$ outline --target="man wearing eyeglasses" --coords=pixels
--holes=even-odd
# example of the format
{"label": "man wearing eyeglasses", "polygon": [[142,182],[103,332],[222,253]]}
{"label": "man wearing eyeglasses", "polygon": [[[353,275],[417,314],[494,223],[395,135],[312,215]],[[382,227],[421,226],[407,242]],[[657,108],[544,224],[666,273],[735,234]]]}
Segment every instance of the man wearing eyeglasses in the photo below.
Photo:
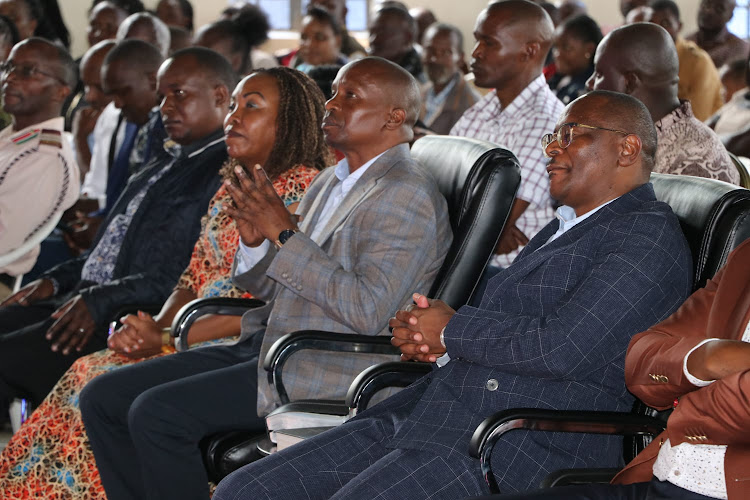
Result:
{"label": "man wearing eyeglasses", "polygon": [[[656,148],[656,134],[647,109],[633,97],[609,92],[593,92],[574,101],[565,109],[553,133],[542,138],[552,196],[563,204],[554,220],[543,228],[508,267],[491,279],[479,307],[465,306],[455,311],[444,303],[415,294],[415,305],[391,318],[392,343],[401,349],[403,358],[437,363],[439,367],[421,380],[336,428],[239,470],[222,481],[213,499],[317,498],[378,499],[460,498],[489,493],[478,462],[466,454],[472,433],[484,418],[503,409],[523,407],[628,411],[634,400],[625,387],[623,364],[630,337],[669,316],[689,295],[692,280],[690,252],[676,217],[665,203],[656,201],[653,187],[648,183]],[[505,438],[492,459],[501,491],[522,491],[537,485],[549,471],[567,467],[614,467],[621,459],[621,439],[614,437],[563,433],[539,435],[518,431]]]}
{"label": "man wearing eyeglasses", "polygon": [[[79,190],[79,169],[75,161],[70,144],[63,136],[64,119],[60,115],[64,100],[69,95],[77,80],[75,64],[67,51],[41,38],[30,38],[16,45],[0,68],[3,107],[12,117],[12,124],[0,131],[0,256],[19,247],[54,217],[77,201]],[[16,261],[0,269],[0,283],[10,285],[16,276],[31,270],[39,252],[38,246]],[[0,299],[4,295],[0,284]]]}

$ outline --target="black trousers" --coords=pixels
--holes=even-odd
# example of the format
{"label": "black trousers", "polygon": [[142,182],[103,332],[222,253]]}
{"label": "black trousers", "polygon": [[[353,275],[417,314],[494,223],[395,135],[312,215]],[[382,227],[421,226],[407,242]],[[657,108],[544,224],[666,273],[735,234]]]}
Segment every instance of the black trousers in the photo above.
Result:
{"label": "black trousers", "polygon": [[260,339],[250,339],[238,345],[205,347],[143,362],[102,375],[89,383],[80,394],[80,409],[108,500],[141,499],[208,499],[208,483],[199,448],[199,441],[205,436],[219,432],[243,429],[265,431],[264,420],[257,416],[257,368]]}
{"label": "black trousers", "polygon": [[47,331],[54,321],[50,316],[54,311],[72,297],[71,293],[26,306],[14,305],[0,308],[0,412],[10,400],[18,397],[31,399],[33,405],[39,405],[55,384],[77,358],[106,348],[106,333],[101,326],[81,352],[73,351],[67,355],[51,351],[51,343],[45,337]]}
{"label": "black trousers", "polygon": [[551,488],[528,493],[476,497],[476,500],[619,500],[712,500],[710,497],[686,490],[666,481],[661,481],[654,477],[650,482],[637,483],[628,485],[614,485],[600,484]]}

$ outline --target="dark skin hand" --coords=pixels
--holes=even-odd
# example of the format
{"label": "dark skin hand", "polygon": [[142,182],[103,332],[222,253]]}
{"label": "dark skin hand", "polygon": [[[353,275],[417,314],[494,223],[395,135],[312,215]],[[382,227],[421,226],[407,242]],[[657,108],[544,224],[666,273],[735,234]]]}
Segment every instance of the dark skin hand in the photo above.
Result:
{"label": "dark skin hand", "polygon": [[225,212],[235,220],[243,243],[249,247],[257,247],[266,239],[274,242],[281,232],[287,229],[297,229],[296,217],[289,212],[260,165],[256,165],[248,174],[244,168],[237,167],[235,171],[238,183],[236,184],[230,180],[225,181],[229,192],[234,202],[234,206],[225,206]]}
{"label": "dark skin hand", "polygon": [[401,357],[403,361],[412,360],[424,362],[434,362],[447,351],[440,341],[440,333],[455,313],[453,309],[442,301],[428,298],[416,292],[413,297],[415,304],[409,306],[404,310],[398,311],[395,316],[389,320],[389,325],[392,329],[392,335],[391,344],[397,347],[402,351]]}
{"label": "dark skin hand", "polygon": [[0,308],[14,304],[25,306],[52,296],[54,289],[51,281],[46,279],[38,279],[26,285],[17,292],[9,297],[0,304]]}
{"label": "dark skin hand", "polygon": [[160,352],[162,347],[162,328],[149,314],[142,311],[138,311],[137,315],[129,315],[124,317],[120,320],[123,326],[112,334],[108,339],[108,347],[113,350],[132,359],[136,359],[151,356]]}
{"label": "dark skin hand", "polygon": [[81,176],[83,176],[89,171],[91,158],[91,152],[88,145],[87,138],[92,132],[99,116],[101,113],[101,109],[97,109],[90,106],[86,106],[74,114],[72,125],[72,131],[75,142],[79,166],[81,167]]}
{"label": "dark skin hand", "polygon": [[716,340],[704,344],[699,348],[692,352],[687,361],[688,372],[700,380],[708,381],[721,379],[739,372],[750,370],[750,343],[736,340]]}
{"label": "dark skin hand", "polygon": [[82,212],[76,212],[77,219],[70,224],[73,230],[70,232],[64,232],[63,235],[64,240],[74,255],[79,255],[91,247],[99,227],[103,221],[103,217],[91,217]]}
{"label": "dark skin hand", "polygon": [[529,239],[515,224],[517,220],[530,204],[527,201],[516,198],[503,231],[497,245],[494,253],[500,255],[505,255],[528,243]]}
{"label": "dark skin hand", "polygon": [[51,317],[56,320],[46,333],[46,339],[52,342],[51,349],[56,352],[61,351],[65,356],[74,350],[80,352],[89,341],[95,330],[95,323],[81,295],[76,295],[53,313]]}

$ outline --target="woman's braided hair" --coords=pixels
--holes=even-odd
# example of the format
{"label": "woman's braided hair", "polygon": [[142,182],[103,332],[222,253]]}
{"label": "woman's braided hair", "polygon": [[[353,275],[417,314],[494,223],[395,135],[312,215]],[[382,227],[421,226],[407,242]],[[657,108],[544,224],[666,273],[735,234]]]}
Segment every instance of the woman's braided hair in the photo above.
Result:
{"label": "woman's braided hair", "polygon": [[[274,145],[264,168],[268,177],[272,180],[282,173],[296,166],[301,165],[321,170],[331,164],[333,159],[331,152],[324,140],[321,125],[323,119],[325,98],[316,83],[302,72],[286,67],[275,67],[256,70],[253,74],[266,74],[274,78],[278,86],[280,98],[276,124],[277,131]],[[231,168],[226,172],[221,172],[226,176],[231,174]]]}

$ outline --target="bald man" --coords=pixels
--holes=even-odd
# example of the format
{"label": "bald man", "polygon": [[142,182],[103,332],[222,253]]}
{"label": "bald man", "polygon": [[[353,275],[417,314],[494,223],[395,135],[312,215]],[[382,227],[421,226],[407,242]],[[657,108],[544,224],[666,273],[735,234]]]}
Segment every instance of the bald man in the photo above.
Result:
{"label": "bald man", "polygon": [[485,140],[499,144],[513,152],[520,162],[522,178],[515,202],[497,248],[488,276],[510,264],[524,245],[554,217],[554,201],[549,196],[546,160],[538,145],[538,138],[553,127],[564,106],[548,86],[542,73],[546,57],[554,37],[554,26],[549,16],[540,6],[525,0],[507,0],[490,4],[477,18],[474,34],[476,41],[472,55],[471,67],[478,87],[492,89],[487,95],[466,111],[449,134]]}
{"label": "bald man", "polygon": [[678,96],[678,58],[674,43],[666,30],[660,26],[650,23],[638,23],[616,29],[605,37],[597,48],[594,60],[595,71],[587,83],[589,88],[626,93],[640,100],[648,108],[656,127],[659,145],[654,172],[708,177],[739,185],[739,175],[722,143],[713,131],[694,117],[689,101],[679,101]]}
{"label": "bald man", "polygon": [[[392,343],[400,348],[405,359],[438,363],[439,367],[416,383],[334,429],[238,470],[222,481],[214,497],[218,500],[289,498],[324,499],[400,499],[463,498],[488,492],[478,461],[467,456],[471,434],[484,417],[508,408],[532,406],[605,410],[630,409],[633,400],[625,388],[622,364],[629,337],[668,315],[688,296],[691,282],[691,256],[677,219],[666,204],[657,202],[649,180],[656,144],[655,132],[647,111],[636,99],[620,94],[602,92],[580,98],[567,107],[552,134],[545,135],[540,145],[549,157],[550,193],[563,204],[554,220],[533,238],[515,262],[491,281],[480,307],[465,306],[455,312],[445,304],[415,293],[415,305],[399,312],[388,322],[393,329]],[[548,471],[574,463],[579,466],[614,466],[621,457],[621,439],[560,433],[542,440],[521,432],[512,434],[497,457],[497,480],[503,491],[523,490],[537,484]]]}
{"label": "bald man", "polygon": [[154,15],[146,12],[139,12],[128,17],[121,23],[117,31],[116,40],[119,41],[132,38],[141,40],[156,46],[164,58],[169,54],[171,38],[170,32],[167,25]]}
{"label": "bald man", "polygon": [[[315,329],[348,334],[388,335],[387,319],[411,300],[412,291],[430,287],[450,245],[451,235],[446,203],[430,176],[410,158],[408,145],[419,110],[419,86],[407,71],[380,58],[366,58],[343,67],[333,83],[334,96],[327,102],[322,127],[327,143],[346,155],[336,167],[323,171],[310,186],[298,208],[302,223],[290,215],[266,178],[255,170],[248,176],[239,171],[240,185],[227,185],[237,208],[230,215],[241,222],[241,243],[235,258],[235,283],[268,304],[243,315],[242,334],[237,345],[208,347],[146,362],[104,376],[88,385],[81,397],[82,413],[108,498],[205,500],[210,492],[198,445],[203,436],[231,429],[265,431],[264,416],[281,404],[274,388],[269,385],[261,361],[274,341],[293,331]],[[285,384],[291,401],[314,398],[343,399],[353,378],[366,367],[394,356],[368,355],[343,358],[335,353],[303,352],[285,372]]]}

